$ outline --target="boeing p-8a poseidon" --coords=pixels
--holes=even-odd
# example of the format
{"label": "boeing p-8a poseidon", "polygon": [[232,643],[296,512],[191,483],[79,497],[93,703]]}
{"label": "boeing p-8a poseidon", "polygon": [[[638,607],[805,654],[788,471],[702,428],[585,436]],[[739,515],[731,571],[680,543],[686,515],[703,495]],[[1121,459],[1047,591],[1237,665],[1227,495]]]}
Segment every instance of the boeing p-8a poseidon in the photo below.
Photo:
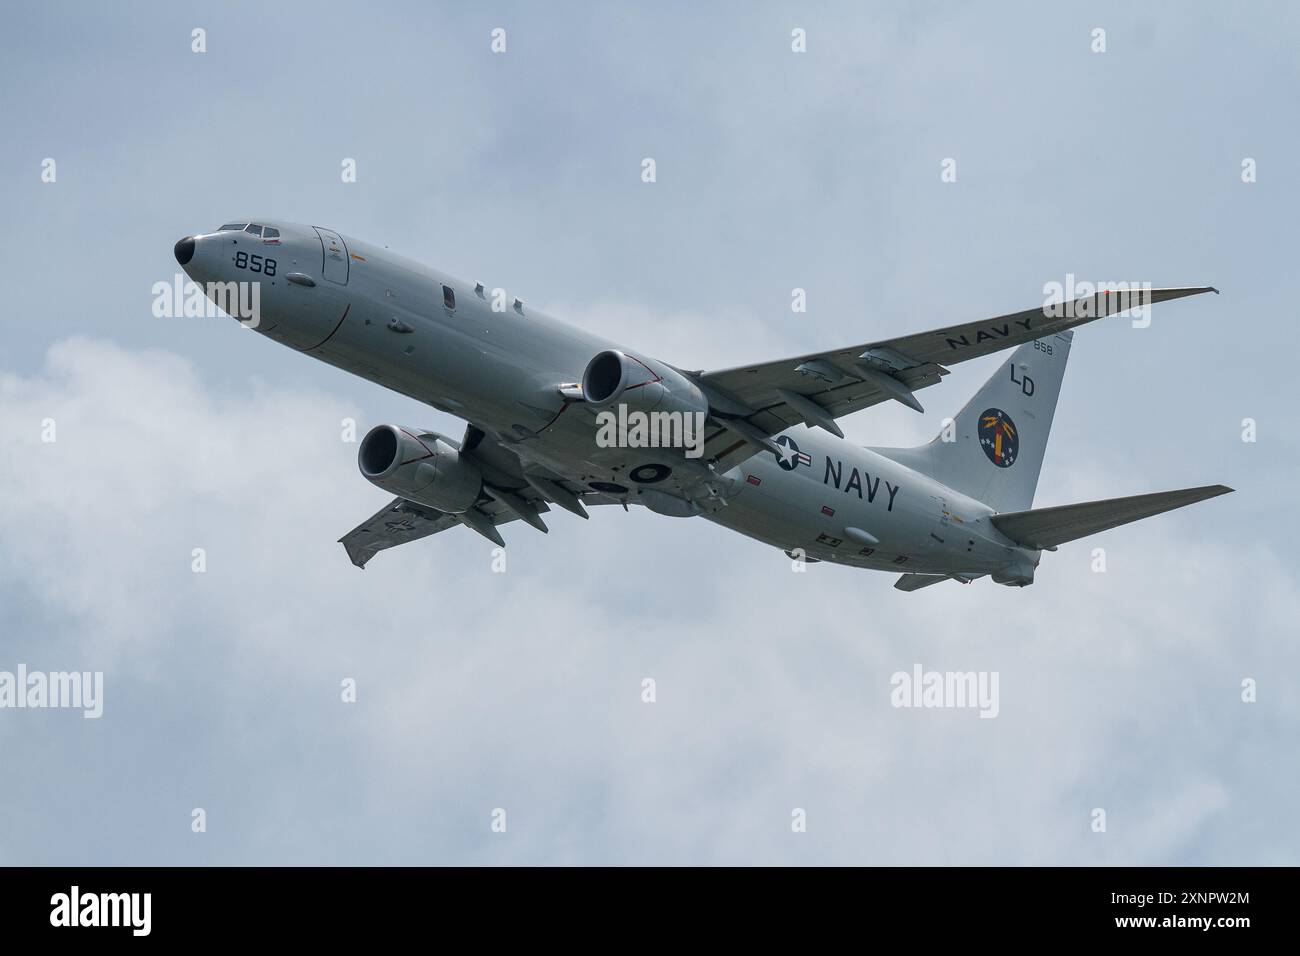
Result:
{"label": "boeing p-8a poseidon", "polygon": [[[497,526],[518,519],[544,533],[543,515],[553,504],[586,518],[585,504],[640,504],[664,516],[702,517],[806,559],[903,573],[895,586],[907,591],[950,579],[965,583],[986,575],[1002,585],[1030,585],[1042,552],[1074,539],[1231,491],[1219,485],[1039,509],[1032,503],[1075,326],[1132,308],[1215,290],[1195,287],[1145,290],[1138,299],[1112,291],[1000,317],[744,367],[692,372],[563,324],[515,300],[507,307],[482,285],[461,281],[327,229],[266,221],[233,223],[174,244],[179,265],[214,298],[233,281],[260,284],[256,330],[283,344],[468,421],[461,440],[415,427],[377,425],[358,448],[361,474],[395,499],[340,540],[354,564],[362,568],[378,551],[462,525],[503,546]],[[844,439],[835,419],[891,399],[921,411],[915,392],[939,382],[949,365],[1012,348],[1010,356],[936,440],[916,448],[861,448]],[[666,423],[669,448],[652,439]]]}

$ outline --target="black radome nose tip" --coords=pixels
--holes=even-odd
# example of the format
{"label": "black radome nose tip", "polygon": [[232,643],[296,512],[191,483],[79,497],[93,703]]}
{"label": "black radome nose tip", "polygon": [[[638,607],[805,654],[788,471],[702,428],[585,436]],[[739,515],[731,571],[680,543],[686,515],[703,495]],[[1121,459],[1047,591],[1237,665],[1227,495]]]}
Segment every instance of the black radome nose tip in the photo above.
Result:
{"label": "black radome nose tip", "polygon": [[192,259],[195,249],[195,243],[193,238],[189,237],[185,237],[177,242],[174,247],[174,252],[176,259],[181,266],[187,265]]}

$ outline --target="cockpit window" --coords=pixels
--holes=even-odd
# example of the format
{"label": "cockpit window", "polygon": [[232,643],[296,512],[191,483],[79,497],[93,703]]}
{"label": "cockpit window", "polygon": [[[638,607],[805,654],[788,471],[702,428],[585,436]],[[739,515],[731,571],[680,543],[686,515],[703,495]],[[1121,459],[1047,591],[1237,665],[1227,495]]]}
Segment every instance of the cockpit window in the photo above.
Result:
{"label": "cockpit window", "polygon": [[241,223],[233,223],[222,225],[218,231],[243,231],[247,223],[239,222]]}
{"label": "cockpit window", "polygon": [[279,238],[280,234],[279,230],[273,227],[265,227],[263,233],[263,239]]}
{"label": "cockpit window", "polygon": [[261,236],[263,228],[260,224],[250,224],[245,227],[244,231],[254,236]]}

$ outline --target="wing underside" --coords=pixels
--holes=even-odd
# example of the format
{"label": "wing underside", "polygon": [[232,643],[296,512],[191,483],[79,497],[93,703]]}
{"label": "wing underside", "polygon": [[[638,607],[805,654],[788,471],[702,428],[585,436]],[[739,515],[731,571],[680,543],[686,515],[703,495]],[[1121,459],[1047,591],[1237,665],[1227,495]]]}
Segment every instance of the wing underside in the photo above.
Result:
{"label": "wing underside", "polygon": [[[462,525],[458,518],[401,498],[395,498],[382,509],[340,539],[354,565],[361,569],[378,552]],[[516,519],[518,515],[493,500],[481,501],[475,507],[493,527]]]}

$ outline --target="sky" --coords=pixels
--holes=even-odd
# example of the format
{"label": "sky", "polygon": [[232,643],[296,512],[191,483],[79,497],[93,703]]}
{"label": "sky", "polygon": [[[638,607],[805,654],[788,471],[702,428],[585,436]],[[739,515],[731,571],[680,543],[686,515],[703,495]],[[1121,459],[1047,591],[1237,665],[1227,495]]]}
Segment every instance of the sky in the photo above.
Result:
{"label": "sky", "polygon": [[[714,4],[140,3],[109,7],[59,2],[10,4],[0,36],[0,197],[5,288],[0,366],[0,670],[103,672],[103,711],[0,708],[0,864],[1297,864],[1295,739],[1300,731],[1295,376],[1273,353],[1293,337],[1300,10],[1287,3]],[[888,575],[820,564],[798,574],[782,553],[703,521],[594,508],[590,522],[553,510],[549,536],[509,525],[506,572],[494,572],[491,545],[462,528],[379,555],[362,574],[335,542],[389,499],[359,476],[343,422],[404,424],[458,434],[464,423],[217,319],[154,318],[152,285],[173,280],[175,240],[244,217],[317,223],[523,298],[532,306],[683,368],[725,367],[891,337],[1037,306],[1048,283],[1076,280],[1215,286],[1223,292],[1157,306],[1147,329],[1117,317],[1076,332],[1036,507],[1221,482],[1237,493],[1059,548],[1025,589],[946,583],[905,595]],[[963,365],[924,395],[924,416],[892,403],[841,420],[857,444],[904,445],[928,441],[1001,362],[991,357]],[[916,666],[999,675],[999,713],[893,706],[891,676]]]}

